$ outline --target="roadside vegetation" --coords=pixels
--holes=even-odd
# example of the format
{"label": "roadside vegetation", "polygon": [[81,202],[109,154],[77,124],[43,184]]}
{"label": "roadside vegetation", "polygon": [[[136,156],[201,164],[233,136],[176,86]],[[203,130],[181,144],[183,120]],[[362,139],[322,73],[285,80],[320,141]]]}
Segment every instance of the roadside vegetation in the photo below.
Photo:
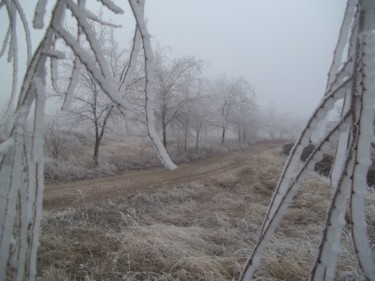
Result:
{"label": "roadside vegetation", "polygon": [[[92,141],[88,135],[71,132],[65,136],[66,143],[59,153],[58,159],[54,158],[51,153],[47,144],[46,150],[51,157],[46,158],[45,169],[45,180],[47,184],[52,184],[89,179],[126,173],[125,171],[146,169],[163,166],[162,165],[149,139],[145,136],[109,136],[102,140],[100,162],[97,164],[93,161],[91,153]],[[250,145],[246,143],[240,143],[236,140],[227,140],[227,144],[211,141],[202,141],[201,147],[197,151],[194,146],[189,146],[185,149],[179,149],[173,142],[168,149],[172,159],[176,164],[187,163],[197,160],[206,159],[213,156],[244,149]]]}
{"label": "roadside vegetation", "polygon": [[[235,280],[241,272],[241,267],[252,250],[258,238],[259,230],[268,207],[269,201],[286,157],[281,155],[281,148],[269,147],[255,153],[254,160],[249,162],[241,171],[184,184],[164,187],[149,193],[139,193],[133,196],[91,204],[82,203],[80,207],[61,209],[57,211],[44,211],[38,260],[39,280],[45,281],[86,280],[197,280],[214,281]],[[305,280],[308,276],[315,257],[324,223],[325,214],[331,197],[327,179],[313,172],[295,198],[263,258],[262,266],[257,272],[254,280]],[[347,214],[346,219],[348,223],[343,236],[343,248],[339,259],[337,280],[364,280],[358,271],[358,266],[354,252],[350,243],[350,218]],[[368,197],[367,215],[371,244],[375,244],[375,220],[373,216],[375,212],[375,195],[371,192]]]}

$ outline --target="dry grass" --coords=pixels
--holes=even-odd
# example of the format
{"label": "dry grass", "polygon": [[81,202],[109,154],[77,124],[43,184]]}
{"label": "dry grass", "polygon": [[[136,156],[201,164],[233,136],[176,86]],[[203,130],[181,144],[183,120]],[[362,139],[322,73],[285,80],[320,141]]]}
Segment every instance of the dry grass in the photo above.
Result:
{"label": "dry grass", "polygon": [[142,169],[150,167],[161,166],[160,162],[149,140],[144,137],[133,137],[127,136],[122,142],[106,141],[100,146],[100,158],[99,165],[95,166],[92,158],[93,148],[93,144],[77,140],[72,142],[70,146],[66,147],[57,161],[49,158],[46,160],[45,171],[45,179],[47,183],[65,182],[114,175],[129,170],[133,170]]}
{"label": "dry grass", "polygon": [[[45,164],[45,181],[49,184],[82,180],[114,175],[123,173],[129,170],[138,170],[156,167],[161,167],[162,165],[151,142],[148,137],[137,136],[129,136],[123,137],[121,142],[115,139],[105,139],[100,147],[99,158],[99,165],[95,166],[92,158],[93,150],[93,140],[83,135],[79,135],[80,138],[72,136],[68,146],[62,150],[57,161],[51,158],[47,158]],[[228,142],[225,146],[218,144],[212,144],[200,147],[197,152],[191,148],[185,151],[177,151],[177,147],[169,147],[168,151],[172,159],[176,164],[187,163],[197,160],[205,159],[216,155],[238,150],[247,146],[232,142]]]}
{"label": "dry grass", "polygon": [[[67,209],[52,213],[45,213],[43,224],[43,231],[39,256],[39,281],[58,280],[98,280],[163,280],[167,281],[184,280],[200,280],[213,281],[236,280],[243,264],[257,240],[259,228],[267,209],[268,202],[281,170],[284,159],[275,150],[266,150],[257,157],[256,161],[240,172],[229,177],[218,177],[201,182],[191,183],[164,189],[148,194],[140,193],[133,197],[120,199],[95,205],[86,205],[76,209]],[[305,280],[309,273],[319,241],[330,194],[327,184],[327,180],[313,173],[296,197],[277,233],[274,237],[263,258],[263,263],[254,280]],[[362,280],[350,244],[350,232],[346,229],[347,234],[343,238],[344,247],[338,265],[338,280]],[[375,195],[370,194],[368,203],[369,207],[369,232],[375,244]]]}

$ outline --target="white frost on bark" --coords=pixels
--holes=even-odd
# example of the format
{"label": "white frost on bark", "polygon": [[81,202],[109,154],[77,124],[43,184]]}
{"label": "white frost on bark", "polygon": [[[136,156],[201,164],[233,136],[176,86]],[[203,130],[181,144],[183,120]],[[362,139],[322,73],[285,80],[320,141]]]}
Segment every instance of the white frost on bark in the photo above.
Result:
{"label": "white frost on bark", "polygon": [[135,29],[132,48],[128,64],[121,74],[120,81],[119,91],[124,90],[124,88],[126,92],[126,88],[130,80],[132,74],[137,64],[138,55],[141,47],[141,35],[136,25]]}
{"label": "white frost on bark", "polygon": [[356,7],[358,0],[348,0],[344,17],[339,34],[339,37],[334,51],[334,55],[330,69],[328,74],[327,85],[331,84],[340,67],[342,64],[342,62],[347,60],[344,53],[346,47],[350,37],[351,33],[351,29],[356,12]]}
{"label": "white frost on bark", "polygon": [[146,121],[148,134],[154,146],[158,153],[160,159],[166,168],[174,171],[177,167],[170,158],[158,135],[156,131],[155,124],[154,108],[155,106],[155,81],[153,71],[153,54],[151,46],[150,37],[146,25],[144,17],[144,8],[145,0],[129,0],[130,5],[137,23],[138,28],[141,35],[143,46],[145,61],[146,82],[145,89],[145,93],[146,101],[145,105],[146,111]]}
{"label": "white frost on bark", "polygon": [[[351,119],[351,114],[347,114],[339,123],[336,127],[331,130],[320,144],[315,149],[303,165],[298,171],[294,170],[294,175],[289,178],[289,181],[284,183],[285,192],[281,193],[279,185],[278,188],[275,192],[279,198],[278,201],[274,200],[270,205],[273,209],[273,214],[268,216],[267,220],[264,224],[257,244],[246,264],[242,274],[239,280],[250,280],[256,269],[260,264],[262,254],[265,248],[272,238],[272,236],[276,229],[299,187],[305,180],[308,175],[306,174],[312,171],[316,162],[320,160],[330,143],[337,141],[338,136],[340,131],[344,130],[347,128],[350,117]],[[286,181],[283,179],[279,181]]]}
{"label": "white frost on bark", "polygon": [[34,15],[33,23],[33,27],[36,29],[42,29],[44,26],[44,19],[46,11],[47,0],[38,0]]}
{"label": "white frost on bark", "polygon": [[373,255],[367,234],[367,227],[365,211],[365,202],[367,190],[367,174],[371,161],[370,157],[371,153],[371,145],[374,134],[374,125],[373,120],[374,116],[375,96],[375,6],[373,1],[363,1],[361,8],[364,14],[363,25],[363,30],[361,36],[361,40],[363,45],[362,58],[362,64],[359,70],[359,79],[357,91],[362,93],[362,99],[357,101],[358,105],[361,111],[357,125],[358,135],[358,140],[356,150],[356,164],[354,168],[353,174],[352,197],[351,195],[350,209],[353,223],[352,232],[353,240],[360,266],[368,279],[374,281],[375,279],[375,264]]}
{"label": "white frost on bark", "polygon": [[114,13],[117,14],[123,14],[124,12],[120,7],[116,5],[113,1],[109,0],[99,0],[101,3]]}
{"label": "white frost on bark", "polygon": [[[251,256],[246,263],[239,280],[250,280],[260,262],[261,256],[267,244],[270,240],[299,185],[307,175],[306,171],[314,167],[314,161],[318,160],[330,145],[339,139],[335,164],[331,181],[334,193],[330,207],[327,214],[326,225],[318,252],[317,258],[310,276],[311,280],[334,280],[337,257],[340,248],[340,239],[345,222],[345,213],[349,197],[353,223],[353,241],[361,268],[367,280],[375,280],[375,267],[366,232],[367,228],[364,206],[367,186],[366,179],[369,164],[370,147],[374,138],[373,133],[373,128],[375,85],[375,2],[371,0],[360,0],[357,6],[357,1],[349,0],[334,57],[328,77],[327,88],[323,101],[311,118],[294,147],[279,180],[262,227],[260,236]],[[301,169],[297,172],[297,166],[303,146],[308,144],[311,134],[319,119],[323,117],[335,101],[344,98],[344,104],[342,116],[339,124],[318,145]],[[348,53],[344,52],[348,45]],[[357,20],[360,15],[361,19]]]}
{"label": "white frost on bark", "polygon": [[[111,100],[120,110],[125,109],[126,105],[119,93],[120,86],[115,83],[95,34],[88,21],[92,20],[105,24],[85,9],[85,0],[58,0],[52,10],[52,17],[41,42],[32,57],[28,59],[28,66],[19,92],[13,127],[8,137],[0,146],[0,181],[1,185],[0,194],[0,280],[6,280],[8,272],[14,272],[14,278],[18,281],[24,280],[33,281],[36,275],[36,258],[39,241],[39,232],[41,219],[44,184],[44,161],[43,148],[44,112],[46,92],[47,63],[50,59],[49,69],[53,87],[62,95],[65,91],[57,85],[58,75],[58,60],[64,58],[64,54],[58,49],[57,40],[63,40],[72,51],[76,62],[67,91],[65,107],[73,96],[79,69],[85,68]],[[14,68],[13,86],[17,84],[18,60],[16,15],[20,16],[26,36],[26,41],[30,42],[27,27],[27,23],[19,0],[0,1],[0,9],[6,7],[9,20],[9,26],[1,47],[1,56],[8,52],[8,60],[13,62]],[[64,19],[66,10],[70,10],[78,25],[78,36],[81,32],[89,46],[89,51],[85,50],[77,40],[64,26]],[[126,83],[134,69],[141,42],[141,32],[136,29],[132,57],[122,79]],[[39,0],[34,15],[34,25],[38,28],[43,27],[43,20],[47,1]],[[169,158],[166,152],[162,150],[160,145],[155,145],[162,156],[163,163],[171,169],[175,168]],[[99,1],[114,13],[123,13],[122,9],[109,0]],[[143,38],[143,42],[147,56],[152,58],[152,52],[150,42]],[[154,126],[151,133],[154,143],[158,140]],[[146,68],[152,76],[152,65],[146,61]],[[12,90],[12,99],[15,99],[15,86]]]}

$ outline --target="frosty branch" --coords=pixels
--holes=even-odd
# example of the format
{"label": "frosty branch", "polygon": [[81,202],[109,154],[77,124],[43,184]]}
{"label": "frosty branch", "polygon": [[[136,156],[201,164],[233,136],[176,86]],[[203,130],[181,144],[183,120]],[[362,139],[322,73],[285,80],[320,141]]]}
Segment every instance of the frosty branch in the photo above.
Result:
{"label": "frosty branch", "polygon": [[[336,261],[339,247],[341,234],[345,223],[344,219],[347,202],[350,198],[349,206],[353,222],[353,242],[361,268],[367,280],[375,280],[375,267],[366,232],[366,224],[364,207],[367,187],[366,176],[371,161],[369,159],[371,143],[373,135],[374,99],[375,83],[374,85],[375,65],[373,60],[375,47],[375,2],[366,0],[354,1],[349,0],[347,6],[338,42],[335,50],[333,62],[328,77],[327,90],[322,102],[313,115],[296,143],[281,175],[269,207],[260,235],[258,242],[242,273],[240,280],[250,280],[260,262],[262,252],[272,236],[299,186],[304,180],[309,170],[327,148],[338,140],[335,163],[332,174],[332,185],[333,195],[330,207],[327,213],[326,226],[323,232],[318,254],[310,276],[311,280],[333,280],[335,276]],[[307,144],[318,120],[324,117],[335,101],[345,98],[342,117],[339,123],[318,145],[303,167],[296,173],[297,166],[303,146]],[[348,54],[344,55],[344,48],[348,41],[350,46]]]}

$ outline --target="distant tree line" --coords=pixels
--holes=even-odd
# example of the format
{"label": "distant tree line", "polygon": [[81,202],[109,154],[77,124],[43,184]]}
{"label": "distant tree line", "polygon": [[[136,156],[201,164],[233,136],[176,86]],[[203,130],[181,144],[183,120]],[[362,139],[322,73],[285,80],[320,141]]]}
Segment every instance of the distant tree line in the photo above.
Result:
{"label": "distant tree line", "polygon": [[[189,55],[171,60],[160,48],[155,53],[153,69],[155,80],[155,109],[156,126],[163,144],[166,148],[173,144],[181,151],[185,151],[192,145],[197,153],[203,138],[217,139],[223,146],[228,138],[237,139],[238,143],[253,143],[257,138],[270,139],[294,139],[298,133],[295,117],[282,113],[273,105],[261,110],[257,104],[256,94],[250,82],[242,77],[236,78],[228,78],[225,74],[215,79],[209,79],[204,76],[205,62]],[[104,50],[105,59],[110,67],[111,74],[122,97],[126,103],[126,107],[120,109],[103,91],[98,83],[86,69],[75,64],[63,62],[58,65],[58,77],[53,84],[54,94],[66,100],[66,94],[59,89],[72,82],[72,77],[62,75],[70,72],[77,68],[75,80],[76,85],[74,97],[65,111],[64,116],[68,114],[72,116],[65,131],[72,130],[71,121],[73,117],[75,126],[86,126],[92,133],[95,139],[93,150],[93,160],[96,166],[99,162],[100,145],[105,134],[110,131],[120,123],[125,124],[125,129],[136,128],[145,131],[145,97],[143,93],[145,86],[145,69],[143,63],[143,53],[139,53],[133,60],[137,62],[131,75],[124,79],[125,73],[129,67],[131,58],[128,50],[121,48],[119,42],[115,39],[113,27],[93,23],[93,27]],[[60,114],[56,114],[50,120],[47,131],[47,144],[62,143],[52,139],[57,136],[63,137],[62,133],[64,120],[51,120],[59,118]],[[47,150],[55,159],[58,154],[55,147]]]}

